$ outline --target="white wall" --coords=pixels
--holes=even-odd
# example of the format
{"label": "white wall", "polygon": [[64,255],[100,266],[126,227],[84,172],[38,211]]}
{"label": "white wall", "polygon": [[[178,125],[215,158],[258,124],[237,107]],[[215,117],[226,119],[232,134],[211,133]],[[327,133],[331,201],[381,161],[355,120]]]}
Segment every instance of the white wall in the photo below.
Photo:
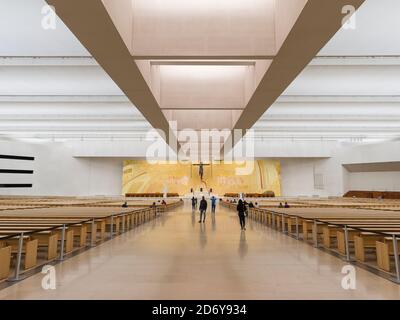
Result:
{"label": "white wall", "polygon": [[74,158],[72,149],[61,143],[35,144],[1,140],[0,143],[0,149],[2,154],[34,156],[36,160],[31,164],[20,164],[18,168],[13,165],[16,161],[3,160],[2,169],[34,169],[34,175],[19,175],[1,174],[0,179],[1,183],[33,183],[33,188],[4,189],[0,188],[0,195],[56,195],[67,196],[120,195],[122,187],[122,160],[113,158]]}
{"label": "white wall", "polygon": [[[34,170],[34,175],[14,174],[0,174],[0,183],[33,183],[33,188],[4,189],[0,188],[0,195],[62,195],[69,196],[120,195],[122,186],[122,158],[144,158],[145,145],[136,150],[136,156],[117,148],[110,152],[102,153],[102,149],[110,149],[109,145],[94,141],[59,143],[52,142],[40,143],[27,143],[10,140],[0,140],[0,154],[6,154],[35,157],[35,161],[17,161],[0,159],[0,169],[27,169]],[[358,160],[359,154],[356,150],[365,148],[350,147],[346,148],[337,147],[332,149],[332,153],[330,158],[293,157],[279,158],[281,163],[281,184],[283,196],[340,196],[349,190],[367,190],[400,191],[400,172],[349,172],[341,165],[351,159],[351,153]],[[319,175],[322,180],[322,187],[315,186],[314,175]],[[77,146],[81,145],[81,157],[76,157]],[[82,149],[89,150],[88,156],[82,156]],[[94,154],[93,150],[99,150],[98,154]],[[365,162],[369,161],[368,157],[364,157]],[[136,145],[133,141],[132,149]],[[392,146],[389,142],[386,147]],[[376,147],[382,148],[383,144]]]}
{"label": "white wall", "polygon": [[[305,158],[281,159],[281,186],[282,196],[318,196],[322,197],[333,196],[342,196],[344,192],[344,186],[346,182],[346,178],[343,173],[343,169],[338,158],[332,158],[327,159]],[[314,174],[322,176],[323,185],[321,189],[314,186]]]}
{"label": "white wall", "polygon": [[282,196],[310,195],[314,194],[313,177],[313,160],[305,159],[285,159],[281,161],[281,190]]}
{"label": "white wall", "polygon": [[400,172],[398,171],[396,172],[357,172],[349,173],[349,184],[348,186],[349,190],[374,191],[400,191]]}

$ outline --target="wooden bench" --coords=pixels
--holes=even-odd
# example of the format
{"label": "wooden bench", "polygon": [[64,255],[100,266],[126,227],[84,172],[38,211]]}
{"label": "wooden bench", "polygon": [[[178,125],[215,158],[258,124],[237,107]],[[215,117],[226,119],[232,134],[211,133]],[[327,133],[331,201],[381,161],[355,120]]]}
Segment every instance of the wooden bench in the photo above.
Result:
{"label": "wooden bench", "polygon": [[[383,239],[379,239],[379,241],[376,241],[376,246],[377,264],[379,268],[385,271],[389,272],[391,271],[390,256],[394,256],[395,255],[399,256],[400,253],[398,243],[400,239],[398,237],[397,240],[397,252],[394,251],[393,237],[384,237]],[[400,232],[393,232],[394,235],[400,235]]]}
{"label": "wooden bench", "polygon": [[[106,239],[107,228],[113,229],[113,233],[118,234],[156,217],[158,212],[163,212],[183,204],[182,200],[177,202],[150,208],[142,205],[134,208],[106,207],[68,207],[64,206],[58,207],[47,207],[20,209],[6,209],[0,211],[0,280],[8,279],[10,273],[10,269],[13,263],[13,258],[17,256],[20,242],[19,234],[24,233],[21,251],[21,255],[24,271],[38,266],[39,249],[45,249],[44,261],[51,261],[60,255],[60,248],[64,247],[63,255],[72,252],[75,247],[80,248],[86,246],[89,238],[90,244],[94,244],[98,241],[102,241]],[[63,225],[65,225],[64,243],[61,244]]]}
{"label": "wooden bench", "polygon": [[[21,252],[24,257],[24,270],[28,270],[36,266],[37,260],[38,240],[32,239],[28,236],[23,236],[23,247]],[[18,252],[19,246],[19,236],[2,240],[1,239],[2,247],[11,247],[11,255],[15,256]],[[10,230],[8,231],[0,230],[0,236],[7,236],[15,234],[20,232],[20,230]]]}
{"label": "wooden bench", "polygon": [[4,244],[0,242],[1,243],[0,250],[0,282],[8,278],[10,273],[11,257],[12,247],[10,246],[3,246]]}

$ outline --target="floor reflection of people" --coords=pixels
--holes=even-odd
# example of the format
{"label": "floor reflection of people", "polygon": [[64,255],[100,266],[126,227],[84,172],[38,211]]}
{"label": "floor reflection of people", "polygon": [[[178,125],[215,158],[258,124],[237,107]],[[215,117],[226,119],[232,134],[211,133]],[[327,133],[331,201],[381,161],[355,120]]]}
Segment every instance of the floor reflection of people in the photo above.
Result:
{"label": "floor reflection of people", "polygon": [[200,234],[199,240],[201,248],[204,248],[206,246],[207,242],[206,225],[204,224],[200,224],[200,231],[199,236]]}
{"label": "floor reflection of people", "polygon": [[211,214],[212,222],[212,230],[215,231],[216,231],[216,216],[215,212]]}
{"label": "floor reflection of people", "polygon": [[196,215],[195,211],[192,211],[191,214],[191,218],[192,226],[194,227],[196,223]]}
{"label": "floor reflection of people", "polygon": [[241,258],[244,258],[246,255],[248,251],[248,246],[246,238],[246,234],[243,230],[240,235],[239,248],[239,254]]}
{"label": "floor reflection of people", "polygon": [[194,196],[191,198],[192,211],[193,213],[196,209],[196,202],[197,202],[195,197]]}

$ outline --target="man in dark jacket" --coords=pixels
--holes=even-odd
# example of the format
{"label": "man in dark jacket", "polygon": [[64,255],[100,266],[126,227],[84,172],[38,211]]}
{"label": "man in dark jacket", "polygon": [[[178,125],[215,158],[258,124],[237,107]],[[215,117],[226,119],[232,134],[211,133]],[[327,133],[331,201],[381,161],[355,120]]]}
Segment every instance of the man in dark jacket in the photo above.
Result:
{"label": "man in dark jacket", "polygon": [[203,196],[201,201],[200,202],[199,208],[200,212],[200,218],[199,223],[203,222],[203,223],[205,222],[207,206],[207,202]]}
{"label": "man in dark jacket", "polygon": [[237,206],[237,210],[240,222],[241,230],[246,230],[245,225],[245,214],[246,208],[243,201],[240,199]]}

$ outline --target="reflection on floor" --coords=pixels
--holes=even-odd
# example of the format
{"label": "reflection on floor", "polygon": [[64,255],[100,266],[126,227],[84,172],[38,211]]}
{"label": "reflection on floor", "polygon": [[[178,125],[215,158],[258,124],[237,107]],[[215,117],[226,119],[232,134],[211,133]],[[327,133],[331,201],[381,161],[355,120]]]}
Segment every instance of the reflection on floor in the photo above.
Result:
{"label": "reflection on floor", "polygon": [[44,274],[38,274],[0,291],[0,299],[400,299],[400,286],[390,282],[362,269],[356,268],[356,290],[344,290],[340,284],[344,276],[341,272],[345,262],[331,255],[253,222],[248,220],[247,232],[240,231],[238,218],[234,213],[219,207],[215,216],[209,213],[205,224],[198,223],[198,213],[192,214],[188,205],[143,226],[70,259],[56,266],[56,274],[57,286],[55,290],[44,290],[41,285]]}

